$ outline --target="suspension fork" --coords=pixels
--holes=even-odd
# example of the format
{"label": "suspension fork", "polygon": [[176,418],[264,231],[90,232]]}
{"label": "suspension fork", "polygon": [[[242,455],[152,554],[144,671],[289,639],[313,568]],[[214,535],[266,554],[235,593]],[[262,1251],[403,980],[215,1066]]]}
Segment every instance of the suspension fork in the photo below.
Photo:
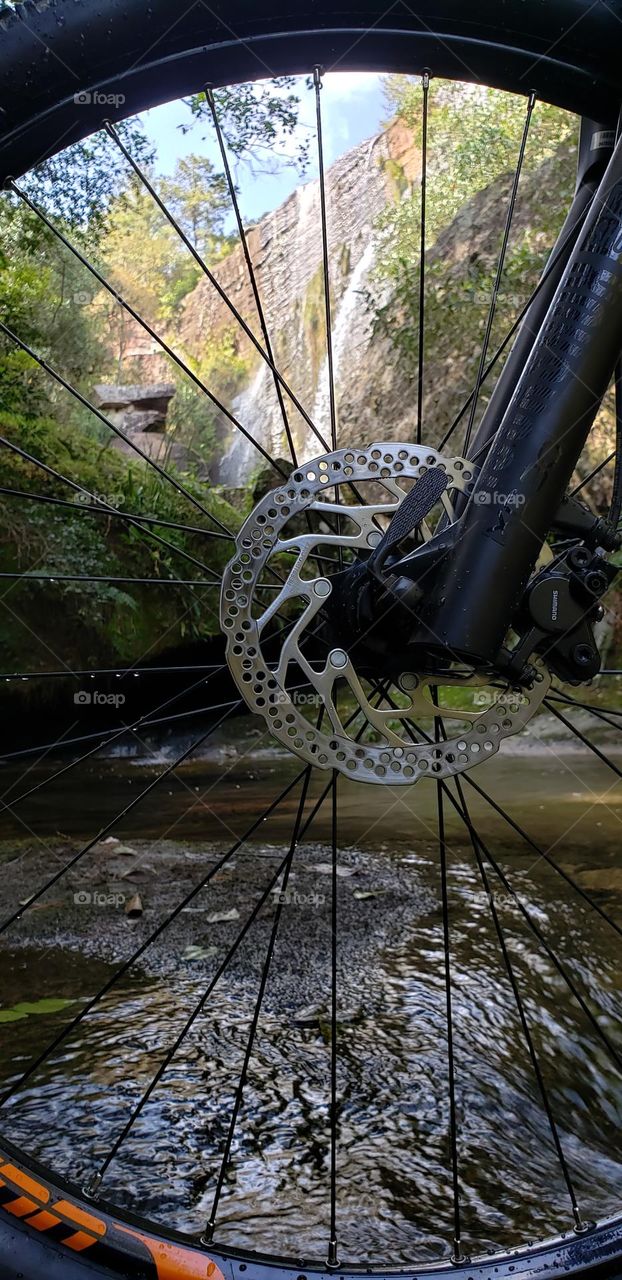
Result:
{"label": "suspension fork", "polygon": [[570,480],[622,349],[622,138],[617,143],[555,293],[492,442],[468,505],[452,530],[451,551],[441,559],[422,610],[413,641],[477,662],[494,663]]}
{"label": "suspension fork", "polygon": [[574,198],[545,268],[545,279],[531,305],[494,388],[468,452],[469,458],[481,465],[512,398],[520,376],[559,284],[584,222],[587,210],[602,179],[613,152],[616,130],[585,118],[581,122],[578,149],[577,177]]}

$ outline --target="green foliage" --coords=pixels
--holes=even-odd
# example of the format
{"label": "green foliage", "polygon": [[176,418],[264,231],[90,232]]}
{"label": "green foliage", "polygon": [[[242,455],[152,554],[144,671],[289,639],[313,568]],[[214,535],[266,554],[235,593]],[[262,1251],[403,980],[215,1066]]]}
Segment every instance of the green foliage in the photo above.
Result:
{"label": "green foliage", "polygon": [[122,296],[129,301],[152,326],[160,327],[172,318],[184,296],[195,286],[200,276],[200,269],[171,225],[164,217],[148,192],[138,180],[133,178],[126,189],[113,202],[108,214],[101,246],[101,252],[108,277]]}
{"label": "green foliage", "polygon": [[[435,431],[440,438],[471,389],[476,376],[511,188],[525,123],[525,100],[499,91],[444,82],[430,91],[428,174],[426,210],[426,268],[425,317],[427,380]],[[532,117],[513,224],[491,338],[491,355],[527,301],[548,256],[572,196],[575,164],[573,154],[574,126],[571,116],[539,102]],[[414,379],[418,368],[421,188],[392,173],[397,197],[379,219],[380,250],[375,284],[368,298],[377,332],[389,338],[404,372]],[[421,137],[421,84],[395,77],[387,82],[387,103],[413,131],[415,142]],[[483,407],[490,391],[487,384],[480,399]],[[541,185],[547,190],[547,200],[540,200]]]}
{"label": "green foliage", "polygon": [[[443,229],[449,225],[467,201],[516,167],[526,116],[525,99],[492,89],[443,81],[429,89],[428,180],[426,210],[426,241],[429,248]],[[523,175],[533,172],[556,153],[560,145],[574,138],[575,126],[569,113],[543,103],[538,103],[532,116],[523,166]],[[409,199],[402,201],[395,213],[398,222],[387,222],[396,234],[397,243],[390,247],[388,234],[385,261],[389,267],[406,248],[413,262],[419,253],[419,220],[421,191],[418,183]],[[412,129],[416,140],[421,134],[421,90],[419,84],[396,76],[386,82],[387,105]],[[541,203],[554,206],[554,199]],[[547,210],[542,208],[542,217],[546,220]]]}
{"label": "green foliage", "polygon": [[[80,142],[69,147],[38,165],[20,183],[31,197],[52,218],[60,221],[73,230],[87,234],[92,239],[101,228],[116,194],[126,180],[127,164],[119,150],[103,129]],[[117,123],[116,129],[126,146],[141,164],[146,165],[152,162],[154,154],[141,126],[134,120]]]}
{"label": "green foliage", "polygon": [[211,259],[219,256],[229,248],[229,240],[225,235],[224,226],[225,218],[230,210],[230,199],[225,176],[216,173],[212,164],[206,157],[191,155],[178,161],[173,179],[163,179],[161,186],[163,198],[184,232],[202,256]]}
{"label": "green foliage", "polygon": [[[309,158],[309,140],[305,138],[296,142],[295,148],[291,151],[291,140],[298,128],[300,100],[296,92],[296,81],[294,77],[281,76],[274,79],[221,88],[214,92],[220,125],[230,152],[235,159],[247,162],[253,171],[273,172],[279,164],[294,166],[301,173],[305,173]],[[190,107],[195,121],[207,121],[213,130],[211,112],[203,94],[196,94],[190,100]]]}
{"label": "green foliage", "polygon": [[[167,425],[171,440],[181,441],[195,463],[208,462],[213,455],[218,442],[217,427],[219,412],[202,391],[186,378],[180,378],[169,412]],[[209,386],[222,401],[230,403],[248,378],[248,362],[238,353],[235,329],[219,333],[211,342],[201,361],[186,355],[186,363],[205,385]]]}
{"label": "green foliage", "polygon": [[[206,516],[144,464],[112,448],[112,433],[9,338],[0,334],[0,434],[118,510],[197,527],[205,532],[155,525],[138,528],[111,514],[91,515],[69,487],[5,448],[0,451],[0,487],[61,499],[62,506],[3,497],[0,568],[25,575],[2,592],[0,660],[6,668],[38,669],[63,661],[86,666],[139,660],[142,655],[219,632],[217,588],[34,580],[37,573],[156,579],[202,578],[201,566],[218,576],[232,552],[229,539],[206,536],[215,527]],[[201,269],[104,131],[36,167],[21,183],[33,200],[155,329],[183,354],[177,330],[181,305],[201,276]],[[141,381],[144,376],[129,355],[137,331],[114,299],[19,199],[8,194],[0,206],[0,295],[4,324],[89,400],[95,381]],[[230,251],[231,240],[225,229],[231,206],[225,180],[204,156],[182,158],[171,178],[152,179],[180,226],[211,267]],[[174,458],[184,458],[183,485],[229,529],[235,531],[244,515],[207,486],[205,465],[218,446],[218,414],[207,397],[171,366],[177,389],[168,423],[170,446],[184,445],[165,460],[168,474],[178,475]],[[256,150],[259,162],[296,129],[298,103],[288,80],[258,89],[253,86],[218,94],[228,139],[236,158]],[[231,332],[222,332],[198,361],[187,364],[225,401],[234,397],[248,371]],[[140,124],[130,121],[116,126],[129,151],[152,178],[154,158]]]}
{"label": "green foliage", "polygon": [[[29,581],[27,576],[4,596],[1,661],[15,667],[27,661],[33,670],[49,662],[49,650],[65,654],[70,635],[74,657],[85,663],[133,659],[140,653],[218,632],[217,590],[201,588]],[[149,526],[169,547],[113,515],[90,515],[76,494],[74,507],[65,508],[4,498],[0,566],[4,571],[46,575],[54,573],[145,578],[202,578],[202,570],[177,552],[188,552],[213,572],[220,573],[230,553],[230,542],[157,525]],[[150,515],[211,531],[214,524],[154,472],[91,439],[79,429],[66,427],[53,420],[24,418],[0,413],[0,432],[40,461],[49,464],[119,511]],[[73,491],[5,448],[0,453],[0,486],[71,500]],[[186,476],[183,483],[208,510],[230,528],[236,530],[241,517],[222,498]],[[43,609],[46,617],[45,645],[37,640]]]}
{"label": "green foliage", "polygon": [[[72,381],[84,388],[97,364],[99,349],[98,337],[92,330],[86,307],[91,297],[83,268],[68,254],[60,253],[54,238],[31,212],[15,200],[5,200],[0,207],[0,294],[4,323],[39,354],[47,358]],[[14,412],[37,413],[57,402],[60,394],[53,384],[9,338],[0,336],[0,408]]]}

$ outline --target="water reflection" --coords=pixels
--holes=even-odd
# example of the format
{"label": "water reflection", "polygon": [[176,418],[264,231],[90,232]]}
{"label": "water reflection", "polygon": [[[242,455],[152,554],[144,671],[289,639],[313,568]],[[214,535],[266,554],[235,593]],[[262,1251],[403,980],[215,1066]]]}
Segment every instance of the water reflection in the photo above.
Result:
{"label": "water reflection", "polygon": [[[338,1204],[342,1258],[399,1264],[445,1255],[451,1235],[446,1038],[438,862],[430,847],[346,851],[342,860],[358,874],[339,880],[340,946]],[[299,851],[298,896],[286,906],[218,1219],[218,1240],[276,1253],[323,1255],[327,1240],[330,933],[328,879],[313,869],[329,856],[321,844]],[[570,1207],[485,897],[468,849],[453,844],[450,876],[460,1168],[465,1236],[471,1250],[518,1243],[570,1226]],[[102,1158],[244,919],[213,927],[207,956],[127,980],[111,993],[7,1112],[6,1135],[71,1177],[80,1179]],[[207,1220],[270,926],[261,919],[141,1117],[106,1179],[107,1196],[153,1217],[196,1231]],[[620,1079],[605,1047],[502,888],[497,901],[542,1070],[583,1213],[596,1218],[616,1209],[622,1196],[622,1164],[616,1155],[622,1110]],[[546,868],[505,849],[500,856],[516,889],[608,1033],[622,1051],[619,1023],[620,955],[617,936]],[[109,967],[55,950],[42,962],[22,950],[4,967],[3,1004],[24,997],[28,974],[41,974],[37,995],[92,995]],[[2,1076],[18,1070],[73,1009],[5,1025],[1,1053]],[[260,871],[265,884],[281,850],[238,858],[237,873],[248,885]],[[620,914],[621,896],[613,887],[605,899],[612,914]],[[615,853],[602,851],[604,886]],[[373,866],[373,896],[362,896]],[[310,888],[323,888],[310,906]]]}

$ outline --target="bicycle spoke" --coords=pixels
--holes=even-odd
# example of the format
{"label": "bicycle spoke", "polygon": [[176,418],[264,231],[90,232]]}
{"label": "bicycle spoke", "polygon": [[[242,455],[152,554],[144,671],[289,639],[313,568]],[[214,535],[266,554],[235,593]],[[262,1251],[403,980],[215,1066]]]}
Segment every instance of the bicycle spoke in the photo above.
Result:
{"label": "bicycle spoke", "polygon": [[0,330],[16,345],[33,359],[36,363],[85,408],[127,445],[179,494],[185,498],[209,519],[213,521],[224,534],[232,536],[231,531],[215,516],[182,484],[170,473],[146,453],[142,448],[117,426],[77,389],[69,382],[43,357],[38,354],[1,321]]}
{"label": "bicycle spoke", "polygon": [[476,843],[502,885],[512,899],[529,928],[538,941],[581,1009],[617,1067],[622,1071],[622,1059],[606,1032],[600,1024],[566,968],[557,956],[531,913],[525,905],[488,847],[476,829],[469,815],[468,809],[459,777],[454,780],[460,803],[459,805],[449,789],[445,786],[446,796],[467,827],[472,843]]}
{"label": "bicycle spoke", "polygon": [[[275,365],[269,341],[266,334],[262,308],[258,292],[254,290],[264,334],[265,348],[259,341],[239,311],[171,212],[158,194],[147,176],[123,143],[113,125],[108,122],[105,127],[108,134],[118,147],[138,178],[191,254],[202,271],[232,314],[241,328],[272,372],[282,407],[286,426],[286,432],[294,466],[298,465],[281,391],[286,391],[296,408],[320,443],[328,450],[327,443]],[[248,252],[246,237],[241,227],[252,281],[254,281],[254,273]]]}
{"label": "bicycle spoke", "polygon": [[492,291],[476,382],[471,400],[468,420],[463,447],[463,453],[467,457],[472,435],[477,407],[485,370],[488,351],[507,251],[528,138],[531,121],[536,99],[533,92],[529,97],[517,163],[510,195],[502,241]]}
{"label": "bicycle spoke", "polygon": [[[486,381],[525,319],[532,305],[561,262],[567,250],[576,237],[576,229],[571,229],[550,259],[533,291],[485,368],[481,380],[480,388]],[[464,416],[470,409],[475,392],[471,392],[438,445],[438,449],[442,452],[451,437],[457,429]],[[485,451],[493,438],[492,434],[480,446],[470,461],[476,462]],[[592,205],[591,199],[585,213],[586,218]]]}
{"label": "bicycle spoke", "polygon": [[147,938],[111,976],[100,989],[32,1062],[0,1098],[0,1106],[4,1105],[72,1031],[76,1029],[88,1014],[123,976],[131,969],[136,962],[221,870],[237,851],[268,818],[303,777],[305,770],[301,770],[279,795],[260,815],[245,832],[214,865],[201,880],[177,905]]}
{"label": "bicycle spoke", "polygon": [[614,762],[593,743],[555,707],[549,699],[545,699],[543,705],[577,738],[613,772],[620,778],[622,778],[622,772]]}
{"label": "bicycle spoke", "polygon": [[[489,903],[493,920],[509,981],[511,985],[524,1038],[550,1131],[552,1141],[571,1205],[576,1232],[584,1232],[589,1228],[582,1219],[571,1175],[564,1152],[531,1032],[519,986],[505,937],[480,851],[479,838],[472,836],[472,843],[483,888],[484,893]],[[463,799],[463,809],[458,809],[470,834],[475,829],[466,821],[467,807]]]}
{"label": "bicycle spoke", "polygon": [[[479,784],[472,778],[471,774],[465,773],[463,779],[464,783],[474,789],[525,842],[539,858],[543,859],[582,899],[590,909],[594,910],[618,935],[622,937],[622,928],[579,884],[553,857],[549,852],[536,843],[497,801]],[[417,724],[413,725],[422,739],[432,742],[430,736]],[[412,741],[416,740],[409,725],[409,721],[404,722]],[[385,694],[390,705],[396,707],[395,702]]]}
{"label": "bicycle spoke", "polygon": [[[453,1205],[453,1243],[452,1262],[458,1264],[462,1262],[460,1191],[456,1104],[452,988],[449,901],[447,877],[447,852],[443,801],[444,791],[442,782],[436,781],[439,860],[441,888],[444,969],[449,1107],[450,1112],[449,1127]],[[434,720],[436,741],[440,740],[442,723],[437,712]],[[433,690],[433,701],[438,708],[437,692]]]}
{"label": "bicycle spoke", "polygon": [[337,450],[337,420],[332,322],[327,210],[323,139],[321,97],[323,69],[317,65],[313,72],[313,82],[315,93],[316,115],[316,129],[319,175],[322,247],[322,259],[328,380],[329,386],[330,425],[331,448]]}
{"label": "bicycle spoke", "polygon": [[[210,1214],[203,1237],[204,1243],[210,1243],[214,1233],[218,1208],[229,1163],[232,1145],[247,1078],[268,978],[279,928],[283,906],[296,847],[299,841],[301,825],[312,768],[308,767],[304,774],[299,804],[289,849],[269,887],[259,904],[259,910],[274,887],[282,879],[273,921],[271,933],[247,1041],[246,1049],[238,1083],[214,1193]],[[220,974],[219,972],[195,1012],[200,1012]],[[233,948],[220,970],[222,973],[233,953]],[[255,912],[248,923],[253,921]]]}
{"label": "bicycle spoke", "polygon": [[[15,752],[0,754],[0,760],[4,763],[35,754],[46,752],[52,747],[60,745],[64,747],[92,740],[96,738],[100,739],[110,732],[110,727],[68,739],[57,740],[49,743],[27,748]],[[227,702],[214,705],[209,705],[169,716],[146,720],[143,727],[153,727],[157,725],[169,724],[181,720],[185,720],[212,713],[238,704],[232,700]],[[124,732],[131,732],[131,727],[125,727]],[[100,742],[100,749],[107,744]]]}
{"label": "bicycle spoke", "polygon": [[[222,976],[281,878],[287,879],[296,845],[296,833],[306,798],[310,769],[305,772],[294,832],[288,852],[270,881],[209,983],[207,988],[194,1007],[174,1041],[170,1045],[157,1069],[132,1111],[125,1125],[107,1153],[89,1185],[88,1192],[91,1196],[97,1193],[111,1163],[116,1157],[148,1102],[206,1005]],[[262,976],[260,991],[262,999],[275,940],[275,928],[273,924],[267,959]],[[261,1006],[259,1000],[251,1027],[252,1042],[249,1036],[251,1051]],[[213,1230],[213,1210],[204,1237],[206,1244],[211,1241]],[[238,1086],[234,1108],[235,1119],[239,1110],[238,1095],[241,1102],[241,1093]],[[245,1081],[248,1062],[245,1056],[241,1079]],[[280,921],[280,901],[275,912],[275,922]],[[227,1160],[230,1146],[225,1145]]]}
{"label": "bicycle spoke", "polygon": [[[92,493],[79,484],[73,481],[47,464],[31,455],[10,441],[6,437],[0,436],[0,444],[7,448],[26,461],[40,469],[54,479],[67,485],[78,493],[85,493],[92,501],[97,501]],[[147,537],[193,563],[205,572],[210,573],[210,568],[190,553],[167,541],[150,529],[142,527],[138,519],[133,516],[124,517],[128,524],[136,528]],[[111,512],[116,513],[116,508],[110,507]]]}
{"label": "bicycle spoke", "polygon": [[608,724],[619,732],[622,726],[610,717],[615,716],[622,717],[622,710],[618,710],[611,708],[605,708],[597,707],[575,699],[565,694],[558,692],[554,694],[549,693],[548,700],[554,702],[559,702],[563,705],[591,712],[595,717]]}
{"label": "bicycle spoke", "polygon": [[617,458],[614,450],[599,464],[569,493],[569,497],[574,497],[582,490],[608,465]]}
{"label": "bicycle spoke", "polygon": [[622,928],[580,885],[553,857],[550,853],[531,838],[528,834],[488,792],[469,775],[465,775],[464,781],[472,788],[486,801],[525,842],[539,858],[543,859],[583,900],[594,911],[622,938]]}
{"label": "bicycle spoke", "polygon": [[106,575],[89,575],[67,574],[60,572],[53,572],[49,574],[42,574],[29,571],[17,572],[7,572],[1,571],[0,580],[11,580],[23,583],[32,582],[41,582],[48,583],[65,582],[123,584],[172,586],[209,587],[220,586],[220,579],[215,577],[210,579],[184,579],[153,577],[142,578]]}
{"label": "bicycle spoke", "polygon": [[338,1118],[337,1087],[338,1048],[337,1040],[338,1034],[337,932],[338,928],[338,906],[337,899],[338,877],[337,806],[337,772],[333,770],[331,793],[331,1034],[329,1118],[330,1124],[330,1219],[327,1265],[331,1270],[339,1267],[336,1212],[337,1144]]}
{"label": "bicycle spoke", "polygon": [[[199,686],[210,682],[202,676],[196,683],[176,694],[129,725],[124,725],[104,741],[98,743],[92,748],[54,773],[11,800],[11,809],[31,795],[48,786],[58,778],[65,775],[127,733],[136,733],[141,728],[170,721],[177,717],[170,717],[153,719],[154,714],[179,701],[190,694]],[[4,803],[7,795],[18,782],[14,782],[0,797],[0,807],[6,810],[9,806]],[[62,741],[55,745],[65,746],[68,742]],[[221,705],[214,710],[223,709],[223,703]],[[216,670],[224,670],[223,666]]]}
{"label": "bicycle spoke", "polygon": [[73,669],[49,671],[39,671],[0,673],[0,682],[22,681],[63,678],[76,678],[87,677],[92,678],[113,675],[120,679],[129,676],[136,678],[157,674],[175,674],[222,670],[224,664],[193,664],[179,666],[173,665],[167,666],[111,668],[96,669],[90,668],[78,670]]}
{"label": "bicycle spoke", "polygon": [[206,396],[211,402],[283,478],[287,479],[287,474],[269,453],[244,427],[237,418],[178,354],[115,288],[66,236],[48,219],[46,215],[12,180],[8,186],[31,210],[63,245],[73,254],[98,282],[144,330],[176,365]]}
{"label": "bicycle spoke", "polygon": [[[269,364],[273,372],[274,385],[288,445],[294,465],[299,465],[280,380],[276,371],[273,350],[266,321],[264,309],[242,217],[236,188],[231,170],[225,142],[220,123],[215,97],[212,89],[208,86],[204,91],[207,105],[211,114],[233,212],[244,257]],[[324,440],[309,419],[308,423],[319,440],[324,444]]]}
{"label": "bicycle spoke", "polygon": [[124,521],[131,520],[145,524],[149,524],[223,541],[230,542],[235,541],[233,533],[213,530],[152,516],[147,516],[140,513],[130,513],[104,505],[95,497],[95,505],[63,499],[56,497],[7,488],[0,486],[0,496],[20,498],[20,500],[62,507],[85,514],[102,516],[107,519],[114,518]]}
{"label": "bicycle spoke", "polygon": [[162,782],[169,776],[220,727],[231,713],[233,708],[240,705],[240,699],[228,705],[222,717],[188,747],[115,816],[55,874],[22,905],[0,924],[0,934],[4,933],[15,921],[22,918],[46,892],[79,863],[84,856],[96,845],[100,842]]}
{"label": "bicycle spoke", "polygon": [[422,78],[422,131],[420,245],[419,309],[418,326],[418,361],[417,384],[417,427],[416,438],[417,444],[421,444],[422,438],[424,378],[425,313],[426,218],[427,184],[427,157],[430,75],[426,70]]}

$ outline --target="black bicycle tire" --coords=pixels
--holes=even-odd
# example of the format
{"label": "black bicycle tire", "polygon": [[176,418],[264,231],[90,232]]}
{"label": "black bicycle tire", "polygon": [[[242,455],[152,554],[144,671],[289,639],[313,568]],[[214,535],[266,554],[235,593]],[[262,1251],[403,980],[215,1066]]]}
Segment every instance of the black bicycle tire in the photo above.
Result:
{"label": "black bicycle tire", "polygon": [[[610,127],[617,121],[621,92],[618,73],[622,52],[622,0],[596,5],[588,0],[480,0],[467,10],[463,0],[425,0],[416,13],[399,1],[388,9],[384,0],[354,0],[347,6],[327,0],[309,0],[296,12],[273,0],[269,16],[252,0],[217,0],[222,16],[197,4],[171,22],[169,0],[152,0],[148,9],[134,0],[38,0],[0,14],[0,181],[21,175],[38,162],[95,131],[106,118],[117,120],[210,83],[218,85],[270,74],[308,72],[318,63],[343,70],[377,69],[417,73],[427,68],[434,74],[483,82],[511,92],[530,93]],[[241,1270],[247,1271],[251,1255],[201,1247],[197,1239],[166,1231],[78,1193],[5,1142],[0,1142],[0,1280],[83,1280],[96,1275],[144,1279],[239,1280]],[[383,1276],[471,1277],[475,1280],[530,1280],[545,1276],[622,1277],[622,1215],[580,1235],[573,1234],[485,1258],[382,1272]],[[252,1259],[254,1280],[326,1280],[332,1273],[304,1259],[278,1262],[260,1256]],[[103,1231],[78,1253],[65,1241],[89,1219],[101,1222]],[[120,107],[74,100],[95,91],[124,96]],[[339,1267],[340,1280],[369,1273],[366,1267]]]}
{"label": "black bicycle tire", "polygon": [[[620,99],[619,70],[622,54],[622,0],[480,0],[468,6],[461,0],[421,0],[416,11],[401,0],[387,6],[384,0],[287,0],[260,6],[256,0],[216,0],[213,5],[194,4],[172,16],[168,0],[152,0],[148,6],[127,0],[30,0],[24,5],[0,11],[0,181],[22,174],[41,160],[94,131],[105,118],[117,120],[164,101],[198,91],[205,83],[222,84],[288,72],[309,72],[313,66],[417,72],[427,68],[440,75],[486,83],[512,92],[529,93],[610,126],[616,122]],[[87,94],[122,95],[123,103],[74,101]]]}

